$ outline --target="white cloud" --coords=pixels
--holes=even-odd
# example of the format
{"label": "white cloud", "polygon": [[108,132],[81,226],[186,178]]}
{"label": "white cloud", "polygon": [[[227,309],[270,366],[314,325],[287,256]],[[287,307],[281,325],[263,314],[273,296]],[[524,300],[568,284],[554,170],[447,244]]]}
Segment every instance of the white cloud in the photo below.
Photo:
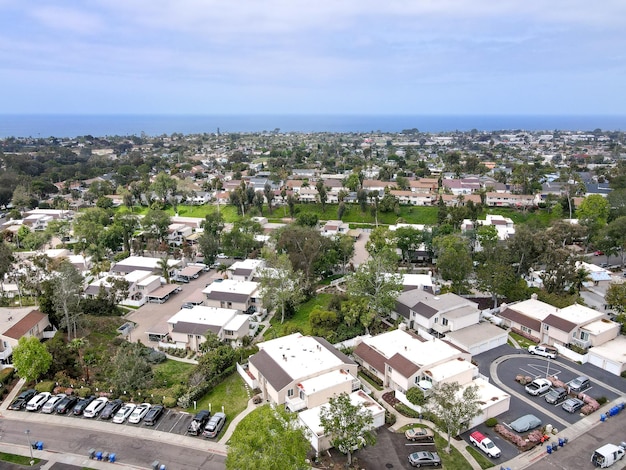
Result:
{"label": "white cloud", "polygon": [[104,28],[101,19],[95,14],[77,9],[64,7],[46,5],[32,8],[28,10],[28,14],[45,26],[51,29],[55,29],[60,31],[71,32],[81,34],[96,34]]}

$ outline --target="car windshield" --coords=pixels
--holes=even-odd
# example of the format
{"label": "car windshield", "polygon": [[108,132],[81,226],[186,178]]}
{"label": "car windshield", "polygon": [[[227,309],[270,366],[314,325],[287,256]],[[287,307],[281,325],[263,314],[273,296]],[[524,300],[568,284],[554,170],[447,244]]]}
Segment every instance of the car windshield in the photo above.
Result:
{"label": "car windshield", "polygon": [[495,444],[493,442],[489,441],[485,443],[485,445],[487,448],[491,448],[495,447]]}

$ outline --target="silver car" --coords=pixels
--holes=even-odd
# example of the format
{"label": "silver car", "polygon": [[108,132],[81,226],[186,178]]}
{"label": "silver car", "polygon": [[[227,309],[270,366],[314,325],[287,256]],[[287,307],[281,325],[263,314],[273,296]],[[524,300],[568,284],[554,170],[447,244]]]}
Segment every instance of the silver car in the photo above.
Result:
{"label": "silver car", "polygon": [[66,394],[61,393],[53,396],[49,398],[47,402],[45,403],[41,409],[41,413],[43,413],[50,414],[54,412],[56,407],[57,407],[61,400],[66,397]]}

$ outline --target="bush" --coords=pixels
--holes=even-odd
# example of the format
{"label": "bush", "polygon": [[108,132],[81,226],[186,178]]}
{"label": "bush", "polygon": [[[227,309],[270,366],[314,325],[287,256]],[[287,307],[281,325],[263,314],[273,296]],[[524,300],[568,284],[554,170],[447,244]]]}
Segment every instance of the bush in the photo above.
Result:
{"label": "bush", "polygon": [[396,415],[386,410],[385,413],[385,423],[389,426],[391,426],[395,424],[397,419]]}
{"label": "bush", "polygon": [[425,399],[424,394],[421,388],[417,387],[411,387],[406,393],[406,398],[414,405],[421,406],[425,403]]}
{"label": "bush", "polygon": [[497,419],[493,417],[486,420],[485,423],[487,427],[493,427],[497,425],[498,423]]}
{"label": "bush", "polygon": [[55,383],[51,381],[43,381],[35,385],[35,390],[40,393],[45,392],[47,392],[52,393],[54,389],[55,385]]}
{"label": "bush", "polygon": [[625,371],[620,374],[620,375],[622,378],[626,378],[626,371]]}
{"label": "bush", "polygon": [[410,408],[402,403],[397,403],[394,408],[401,414],[407,417],[416,419],[420,417],[420,413]]}
{"label": "bush", "polygon": [[596,400],[599,405],[601,406],[605,405],[608,401],[607,397],[602,396]]}
{"label": "bush", "polygon": [[168,396],[165,396],[163,399],[162,404],[167,408],[172,408],[176,406],[177,402],[176,398]]}
{"label": "bush", "polygon": [[262,401],[262,396],[260,395],[255,395],[253,398],[253,403],[256,404],[260,404]]}
{"label": "bush", "polygon": [[381,387],[383,387],[383,381],[365,368],[361,367],[360,372],[367,377],[372,381],[377,384]]}
{"label": "bush", "polygon": [[152,364],[158,364],[163,362],[167,360],[166,354],[161,351],[154,350],[149,348],[145,348],[149,351],[146,357],[147,361]]}
{"label": "bush", "polygon": [[12,380],[15,374],[15,369],[11,368],[6,368],[1,370],[0,371],[0,384],[6,385],[7,384]]}
{"label": "bush", "polygon": [[93,393],[92,392],[91,388],[87,387],[83,387],[76,390],[76,394],[81,398],[84,398],[91,395]]}

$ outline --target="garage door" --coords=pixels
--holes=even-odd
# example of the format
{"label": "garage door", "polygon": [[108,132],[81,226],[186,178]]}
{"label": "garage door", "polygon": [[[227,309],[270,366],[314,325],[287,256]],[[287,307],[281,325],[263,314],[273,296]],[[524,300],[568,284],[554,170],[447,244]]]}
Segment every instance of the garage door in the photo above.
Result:
{"label": "garage door", "polygon": [[598,367],[611,373],[616,375],[620,375],[621,371],[621,365],[612,361],[607,360],[603,357],[597,356],[592,353],[590,353],[588,358],[588,362]]}

